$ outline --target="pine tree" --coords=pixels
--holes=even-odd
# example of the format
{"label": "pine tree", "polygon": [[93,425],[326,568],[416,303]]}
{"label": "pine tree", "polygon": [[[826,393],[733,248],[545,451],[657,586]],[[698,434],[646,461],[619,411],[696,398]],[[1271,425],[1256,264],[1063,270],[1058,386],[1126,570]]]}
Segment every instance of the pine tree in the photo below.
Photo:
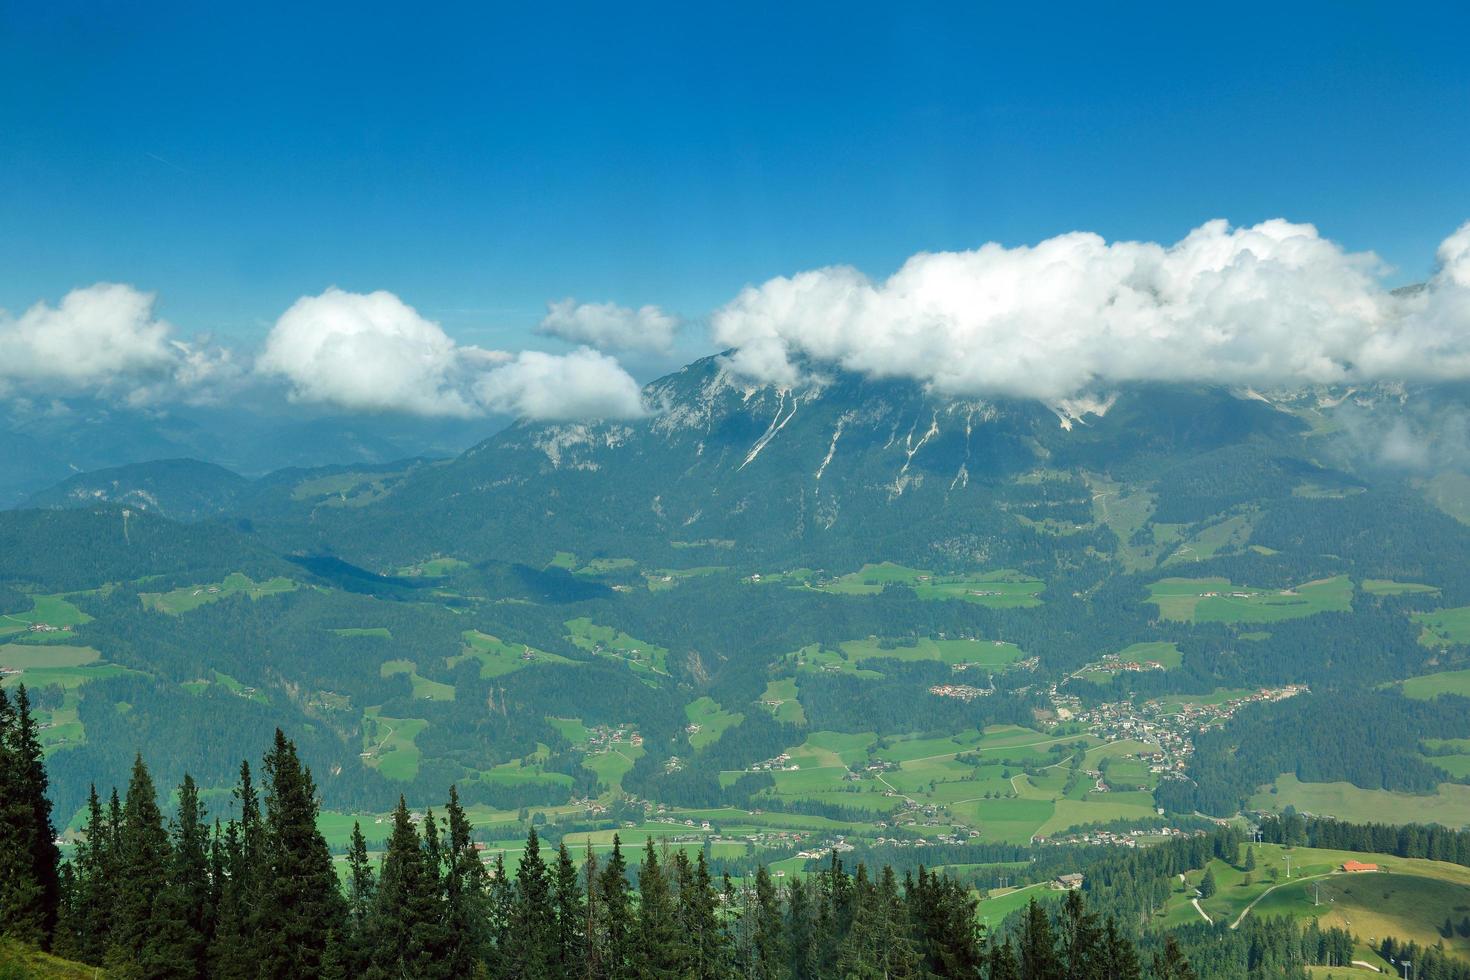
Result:
{"label": "pine tree", "polygon": [[57,938],[56,948],[61,955],[92,965],[101,965],[109,943],[116,872],[113,829],[94,785],[89,788],[86,822],[75,846],[71,865],[71,881]]}
{"label": "pine tree", "polygon": [[277,728],[273,747],[263,762],[267,782],[266,807],[262,845],[265,879],[260,890],[260,904],[256,911],[254,940],[259,976],[265,980],[311,980],[319,975],[329,932],[343,933],[346,923],[346,907],[326,842],[317,828],[318,804],[310,771],[301,766],[295,745]]}
{"label": "pine tree", "polygon": [[650,837],[645,844],[645,849],[639,872],[639,900],[636,924],[636,938],[633,944],[635,976],[649,980],[677,975],[683,957],[682,938],[676,924],[674,902],[666,875],[660,865]]}
{"label": "pine tree", "polygon": [[[107,956],[109,971],[118,975],[154,975],[153,970],[164,970],[173,951],[173,935],[165,911],[172,859],[170,843],[157,802],[155,784],[140,755],[135,760],[122,812],[114,909],[115,923]],[[188,976],[182,969],[178,973],[158,975]]]}
{"label": "pine tree", "polygon": [[48,782],[36,725],[30,713],[29,697],[25,685],[18,686],[14,704],[0,690],[0,933],[33,945],[48,945],[56,926],[61,900],[58,853],[47,790]]}
{"label": "pine tree", "polygon": [[1256,870],[1257,864],[1256,856],[1253,846],[1248,846],[1246,852],[1243,870],[1247,872],[1252,872]]}
{"label": "pine tree", "polygon": [[1064,901],[1059,921],[1060,955],[1069,980],[1110,980],[1105,971],[1105,951],[1102,946],[1103,935],[1096,914],[1087,911],[1080,890],[1070,890]]}
{"label": "pine tree", "polygon": [[577,869],[564,842],[559,846],[555,868],[552,874],[553,905],[554,909],[553,976],[567,980],[580,975],[585,963],[585,925],[586,911]]}
{"label": "pine tree", "polygon": [[526,980],[542,980],[550,976],[553,951],[555,914],[551,900],[551,885],[545,864],[541,856],[538,836],[533,826],[529,832],[517,873],[511,932],[513,960],[519,964],[518,974]]}
{"label": "pine tree", "polygon": [[444,895],[449,943],[448,966],[452,976],[468,976],[488,959],[490,939],[487,927],[487,876],[472,838],[472,828],[458,798],[457,789],[452,785],[446,810],[449,833],[445,858]]}
{"label": "pine tree", "polygon": [[191,776],[186,774],[180,787],[178,813],[173,825],[172,859],[169,889],[161,899],[161,907],[165,912],[170,940],[166,954],[186,968],[187,975],[204,976],[206,964],[206,953],[214,926],[214,908],[211,901],[207,816],[198,794],[198,788]]}
{"label": "pine tree", "polygon": [[486,911],[486,933],[490,941],[492,976],[511,975],[515,969],[513,954],[512,925],[515,908],[516,888],[504,865],[503,853],[497,855],[487,886]]}
{"label": "pine tree", "polygon": [[393,827],[382,866],[370,932],[374,940],[369,976],[422,978],[448,976],[448,952],[440,927],[443,909],[439,900],[436,877],[429,868],[429,858],[418,832],[414,827],[404,800],[401,796],[393,815]]}
{"label": "pine tree", "polygon": [[597,879],[598,903],[601,919],[601,948],[599,953],[601,975],[609,980],[623,980],[632,976],[633,955],[632,944],[633,939],[631,907],[626,873],[627,865],[621,851],[620,837],[614,833],[612,853]]}
{"label": "pine tree", "polygon": [[1199,887],[1200,897],[1207,899],[1216,894],[1217,889],[1217,885],[1212,866],[1206,869],[1205,874],[1201,880]]}
{"label": "pine tree", "polygon": [[251,976],[256,969],[254,928],[260,919],[265,832],[257,793],[248,761],[242,761],[238,782],[232,794],[240,814],[226,824],[219,846],[222,874],[216,886],[219,895],[216,918],[215,935],[208,954],[211,972],[220,976]]}
{"label": "pine tree", "polygon": [[1105,976],[1111,980],[1141,980],[1142,970],[1135,946],[1128,938],[1120,933],[1115,920],[1110,916],[1105,922],[1103,939]]}
{"label": "pine tree", "polygon": [[365,840],[358,822],[354,821],[347,857],[349,869],[347,885],[349,917],[355,928],[360,928],[367,919],[373,905],[376,889],[374,874],[368,855]]}
{"label": "pine tree", "polygon": [[1011,937],[1007,936],[1003,943],[992,943],[987,964],[987,980],[1021,980],[1021,968],[1012,944]]}
{"label": "pine tree", "polygon": [[1063,967],[1056,953],[1054,935],[1045,909],[1033,898],[1029,902],[1024,913],[1019,940],[1019,960],[1021,980],[1064,980]]}
{"label": "pine tree", "polygon": [[1197,980],[1197,975],[1186,959],[1174,935],[1168,934],[1165,938],[1165,948],[1153,957],[1153,971],[1155,980]]}

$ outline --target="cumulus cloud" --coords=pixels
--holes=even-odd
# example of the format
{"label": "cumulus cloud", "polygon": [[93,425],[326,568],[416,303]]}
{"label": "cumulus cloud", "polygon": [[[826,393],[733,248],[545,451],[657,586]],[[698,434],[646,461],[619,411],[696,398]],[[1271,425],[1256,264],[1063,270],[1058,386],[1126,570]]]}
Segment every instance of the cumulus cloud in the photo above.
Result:
{"label": "cumulus cloud", "polygon": [[537,351],[523,351],[509,361],[484,373],[475,384],[475,396],[489,410],[538,419],[575,418],[630,418],[645,414],[639,386],[614,358],[586,347],[564,355],[555,355]]}
{"label": "cumulus cloud", "polygon": [[612,303],[577,303],[575,299],[568,298],[548,303],[548,312],[537,328],[538,333],[559,338],[573,343],[605,350],[644,351],[667,353],[671,350],[682,321],[653,305],[645,305],[635,310]]}
{"label": "cumulus cloud", "polygon": [[942,393],[1027,396],[1056,401],[1082,392],[1140,380],[1285,385],[1374,379],[1470,377],[1470,223],[1456,231],[1439,249],[1440,268],[1426,289],[1408,298],[1394,297],[1380,284],[1381,263],[1370,253],[1348,253],[1310,225],[1276,220],[1236,229],[1221,221],[1207,222],[1173,245],[1106,241],[1093,233],[1070,233],[1032,245],[1010,248],[992,243],[968,252],[920,253],[882,283],[846,266],[815,270],[749,287],[714,315],[712,329],[735,370],[761,380],[789,385],[801,377],[803,361],[831,364],[870,375],[913,378]]}
{"label": "cumulus cloud", "polygon": [[514,354],[457,344],[441,327],[388,291],[360,294],[332,288],[317,296],[301,298],[274,325],[256,365],[259,373],[287,380],[296,399],[364,411],[401,411],[424,415],[468,417],[486,412],[505,412],[537,419],[637,416],[643,412],[638,385],[614,359],[585,348],[562,356],[530,351]]}
{"label": "cumulus cloud", "polygon": [[40,301],[14,319],[0,312],[0,379],[20,388],[45,387],[67,390],[121,391],[128,402],[144,402],[171,395],[187,397],[239,375],[229,352],[175,338],[171,325],[154,315],[154,296],[123,284],[101,283],[69,292],[56,307]]}

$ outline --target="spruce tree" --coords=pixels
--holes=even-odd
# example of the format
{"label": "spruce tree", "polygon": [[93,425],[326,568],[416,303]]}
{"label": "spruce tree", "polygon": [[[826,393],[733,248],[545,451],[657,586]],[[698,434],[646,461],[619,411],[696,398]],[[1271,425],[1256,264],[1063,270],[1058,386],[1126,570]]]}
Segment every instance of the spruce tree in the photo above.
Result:
{"label": "spruce tree", "polygon": [[166,912],[171,939],[169,954],[181,964],[187,964],[189,975],[203,976],[206,965],[206,953],[214,926],[214,908],[212,904],[209,859],[209,837],[206,814],[193,778],[186,774],[180,787],[178,813],[172,828],[172,858],[169,888],[160,905]]}
{"label": "spruce tree", "polygon": [[1217,889],[1217,885],[1212,866],[1206,870],[1206,871],[1200,883],[1199,888],[1200,897],[1207,899],[1216,894]]}
{"label": "spruce tree", "polygon": [[539,838],[533,826],[529,832],[516,875],[515,896],[511,923],[512,958],[518,965],[518,974],[526,980],[543,980],[551,976],[555,915],[551,899],[551,885],[546,866],[540,854]]}
{"label": "spruce tree", "polygon": [[447,966],[448,958],[440,931],[442,909],[422,841],[412,822],[404,800],[401,796],[393,815],[393,827],[382,866],[371,929],[374,941],[369,976],[394,977],[431,977],[448,976]]}
{"label": "spruce tree", "polygon": [[116,871],[113,830],[94,784],[89,789],[86,820],[75,846],[71,865],[71,880],[56,943],[57,952],[69,958],[93,965],[101,965],[109,942]]}
{"label": "spruce tree", "polygon": [[265,980],[312,980],[320,975],[328,934],[334,930],[340,935],[346,926],[346,906],[326,843],[317,827],[318,803],[310,771],[301,765],[295,745],[277,728],[272,749],[265,758],[266,796],[262,841],[264,878],[254,920],[254,940],[259,976]]}
{"label": "spruce tree", "polygon": [[677,975],[683,957],[681,947],[683,938],[677,928],[674,903],[668,879],[660,865],[652,840],[648,837],[639,871],[639,899],[636,923],[636,938],[632,946],[635,956],[634,975],[649,980]]}
{"label": "spruce tree", "polygon": [[451,785],[449,802],[446,808],[449,832],[445,860],[444,893],[449,944],[448,965],[452,976],[467,976],[488,959],[490,938],[487,927],[487,876],[472,837],[472,828],[459,802],[456,788]]}
{"label": "spruce tree", "polygon": [[568,980],[581,974],[585,961],[585,927],[586,911],[578,871],[564,842],[559,845],[555,868],[552,873],[552,882],[554,914],[553,975]]}
{"label": "spruce tree", "polygon": [[1153,957],[1153,971],[1155,980],[1197,980],[1197,975],[1185,957],[1174,935],[1168,934],[1165,938],[1165,948]]}
{"label": "spruce tree", "polygon": [[[135,760],[122,811],[114,911],[115,921],[107,956],[108,970],[121,976],[151,975],[166,968],[176,951],[173,946],[176,936],[168,918],[168,896],[172,851],[156,796],[155,784],[140,755]],[[188,976],[184,970],[164,975]]]}
{"label": "spruce tree", "polygon": [[1024,911],[1019,938],[1019,954],[1020,976],[1023,980],[1063,980],[1065,975],[1056,951],[1054,935],[1046,911],[1033,897]]}
{"label": "spruce tree", "polygon": [[60,906],[59,853],[56,846],[43,756],[25,685],[19,685],[13,702],[0,689],[0,934],[39,946],[48,945],[55,928]]}
{"label": "spruce tree", "polygon": [[610,980],[624,980],[632,975],[633,953],[632,947],[633,937],[631,905],[626,875],[627,865],[622,853],[619,835],[614,834],[612,851],[598,878],[598,902],[602,923],[600,962],[601,975]]}

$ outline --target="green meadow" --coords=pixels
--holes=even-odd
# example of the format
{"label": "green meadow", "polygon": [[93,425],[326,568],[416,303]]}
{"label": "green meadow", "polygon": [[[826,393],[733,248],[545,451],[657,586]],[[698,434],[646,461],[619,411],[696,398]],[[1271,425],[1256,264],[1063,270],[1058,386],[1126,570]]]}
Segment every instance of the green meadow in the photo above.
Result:
{"label": "green meadow", "polygon": [[1040,604],[1039,594],[1045,589],[1045,582],[1010,569],[952,575],[942,575],[889,562],[865,565],[858,571],[844,575],[818,586],[822,591],[850,595],[876,595],[888,584],[900,584],[911,586],[920,598],[933,600],[960,599],[995,608],[1029,608]]}
{"label": "green meadow", "polygon": [[1148,601],[1158,605],[1161,618],[1187,622],[1267,623],[1325,612],[1350,612],[1353,587],[1348,576],[1336,576],[1287,589],[1267,590],[1235,585],[1225,578],[1165,578],[1151,584]]}
{"label": "green meadow", "polygon": [[141,593],[140,598],[145,607],[173,615],[179,615],[197,608],[207,603],[214,602],[232,595],[243,594],[253,599],[292,591],[298,587],[292,580],[282,577],[275,577],[260,583],[255,582],[242,573],[236,572],[227,576],[222,582],[188,586],[165,593]]}
{"label": "green meadow", "polygon": [[463,633],[464,648],[461,654],[446,658],[447,665],[452,668],[461,661],[472,659],[480,662],[480,677],[486,679],[505,675],[535,663],[576,663],[563,656],[535,649],[523,644],[508,643],[494,636],[475,630],[468,630]]}

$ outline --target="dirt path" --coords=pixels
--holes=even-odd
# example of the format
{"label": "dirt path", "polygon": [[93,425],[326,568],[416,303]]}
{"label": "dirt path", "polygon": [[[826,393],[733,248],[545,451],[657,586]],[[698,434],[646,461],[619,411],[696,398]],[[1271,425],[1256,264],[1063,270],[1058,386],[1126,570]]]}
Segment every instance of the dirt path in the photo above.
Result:
{"label": "dirt path", "polygon": [[1243,920],[1260,901],[1278,889],[1293,884],[1328,877],[1337,872],[1326,872],[1320,874],[1292,879],[1269,887],[1248,904],[1230,926],[1232,930],[1237,929]]}
{"label": "dirt path", "polygon": [[1192,904],[1195,909],[1207,924],[1214,925],[1214,920],[1203,910],[1197,897],[1192,900]]}

